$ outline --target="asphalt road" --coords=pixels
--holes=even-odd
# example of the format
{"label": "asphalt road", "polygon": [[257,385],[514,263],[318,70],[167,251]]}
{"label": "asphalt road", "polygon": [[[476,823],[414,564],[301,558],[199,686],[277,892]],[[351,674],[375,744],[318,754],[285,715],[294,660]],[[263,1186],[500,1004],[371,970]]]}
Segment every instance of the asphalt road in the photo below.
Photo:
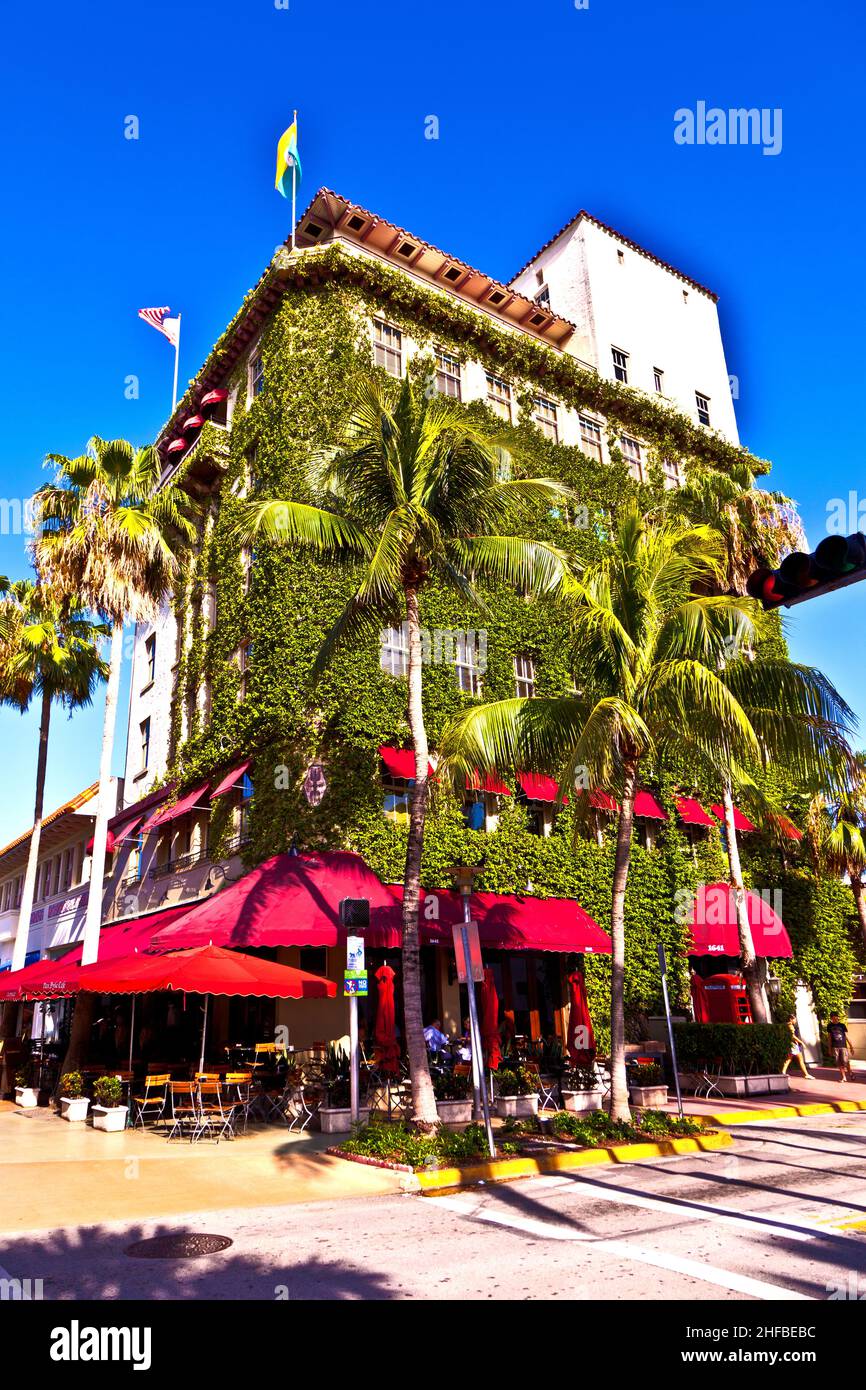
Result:
{"label": "asphalt road", "polygon": [[[7,1241],[0,1249],[0,1264],[12,1278],[42,1280],[43,1298],[375,1299],[631,1299],[807,1301],[866,1297],[866,1115],[842,1115],[739,1127],[734,1150],[489,1186],[435,1197],[389,1196],[365,1200],[231,1210],[154,1222],[43,1232]],[[228,1235],[234,1242],[223,1254],[201,1259],[164,1261],[129,1258],[125,1247],[145,1237],[184,1230]]]}

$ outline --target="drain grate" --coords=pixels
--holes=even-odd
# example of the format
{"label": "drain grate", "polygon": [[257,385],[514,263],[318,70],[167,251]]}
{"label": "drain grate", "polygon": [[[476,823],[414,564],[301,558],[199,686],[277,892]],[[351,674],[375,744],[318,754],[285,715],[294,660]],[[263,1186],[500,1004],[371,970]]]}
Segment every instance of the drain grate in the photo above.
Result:
{"label": "drain grate", "polygon": [[151,1238],[136,1243],[126,1248],[126,1255],[133,1258],[160,1259],[192,1259],[219,1253],[234,1244],[231,1238],[212,1234],[182,1233],[175,1235]]}

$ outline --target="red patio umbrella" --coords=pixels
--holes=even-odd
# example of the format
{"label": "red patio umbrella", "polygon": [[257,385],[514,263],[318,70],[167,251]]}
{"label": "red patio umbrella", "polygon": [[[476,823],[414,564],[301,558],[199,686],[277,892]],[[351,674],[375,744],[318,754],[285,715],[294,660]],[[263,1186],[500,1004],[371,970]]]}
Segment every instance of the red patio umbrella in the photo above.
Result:
{"label": "red patio umbrella", "polygon": [[[576,1067],[589,1065],[595,1055],[595,1039],[589,1009],[583,972],[575,971],[568,978],[570,1003],[567,1047],[572,1063]],[[578,1028],[582,1029],[581,1041],[586,1040],[586,1047],[577,1047]]]}
{"label": "red patio umbrella", "polygon": [[694,1017],[694,1021],[698,1023],[706,1023],[710,1021],[709,1010],[704,981],[698,974],[693,972],[690,983]]}
{"label": "red patio umbrella", "polygon": [[378,1057],[378,1063],[382,1071],[391,1075],[399,1075],[399,1046],[396,1039],[395,1022],[395,996],[394,987],[395,971],[384,963],[375,973],[378,991],[378,1000],[374,1036]]}
{"label": "red patio umbrella", "polygon": [[481,1018],[480,1023],[482,1044],[487,1067],[491,1070],[497,1070],[501,1059],[499,1026],[498,1025],[499,1000],[492,968],[485,967],[483,981],[481,987]]}

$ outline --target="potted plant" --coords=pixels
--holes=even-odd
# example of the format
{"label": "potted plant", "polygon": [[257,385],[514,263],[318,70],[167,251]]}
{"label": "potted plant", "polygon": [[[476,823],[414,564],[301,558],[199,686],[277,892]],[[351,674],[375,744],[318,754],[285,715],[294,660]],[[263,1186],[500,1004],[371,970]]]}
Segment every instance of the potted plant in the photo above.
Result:
{"label": "potted plant", "polygon": [[600,1110],[603,1093],[594,1066],[573,1067],[563,1074],[561,1082],[561,1094],[565,1110],[577,1113]]}
{"label": "potted plant", "polygon": [[30,1084],[29,1068],[25,1068],[16,1073],[15,1082],[15,1104],[23,1108],[36,1108],[38,1101],[37,1089]]}
{"label": "potted plant", "polygon": [[86,1120],[90,1100],[84,1094],[84,1081],[80,1072],[74,1071],[65,1074],[61,1079],[60,1086],[60,1097],[61,1117],[71,1122],[82,1122]]}
{"label": "potted plant", "polygon": [[128,1114],[127,1106],[122,1103],[123,1086],[119,1077],[115,1075],[104,1075],[97,1080],[94,1087],[94,1103],[92,1109],[93,1127],[107,1132],[118,1132],[125,1130]]}
{"label": "potted plant", "polygon": [[471,1123],[474,1102],[471,1075],[461,1073],[456,1075],[447,1071],[433,1076],[433,1083],[439,1120],[446,1125]]}
{"label": "potted plant", "polygon": [[668,1101],[668,1087],[664,1080],[662,1070],[658,1063],[641,1063],[629,1068],[629,1091],[631,1103],[643,1109],[661,1109]]}
{"label": "potted plant", "polygon": [[526,1066],[520,1065],[513,1068],[501,1070],[498,1076],[498,1092],[495,1103],[496,1114],[502,1118],[524,1118],[538,1115],[538,1100],[537,1077]]}
{"label": "potted plant", "polygon": [[[321,1130],[325,1133],[349,1132],[352,1127],[350,1097],[350,1063],[348,1053],[331,1045],[328,1050],[323,1069],[323,1081],[327,1101],[317,1110]],[[370,1106],[362,1106],[359,1110],[360,1123],[365,1124],[369,1121]]]}

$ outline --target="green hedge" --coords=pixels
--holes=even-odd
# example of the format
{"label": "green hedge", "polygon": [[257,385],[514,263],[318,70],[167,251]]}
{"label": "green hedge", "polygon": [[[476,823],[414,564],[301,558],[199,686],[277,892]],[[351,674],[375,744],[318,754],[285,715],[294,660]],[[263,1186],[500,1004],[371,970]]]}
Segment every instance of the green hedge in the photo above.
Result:
{"label": "green hedge", "polygon": [[705,1024],[701,1023],[686,1023],[674,1025],[678,1061],[681,1072],[691,1070],[705,1060],[721,1059],[721,1072],[726,1075],[747,1075],[779,1072],[790,1052],[790,1030],[785,1023],[741,1025],[730,1023]]}

